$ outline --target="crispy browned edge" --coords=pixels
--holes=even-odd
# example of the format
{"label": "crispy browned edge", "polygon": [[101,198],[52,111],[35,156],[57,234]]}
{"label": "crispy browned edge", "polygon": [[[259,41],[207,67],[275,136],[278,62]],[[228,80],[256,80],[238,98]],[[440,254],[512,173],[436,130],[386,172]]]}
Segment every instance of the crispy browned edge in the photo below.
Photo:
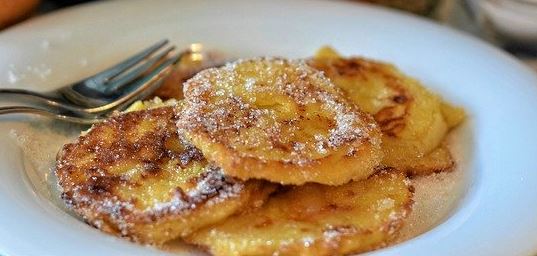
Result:
{"label": "crispy browned edge", "polygon": [[[188,146],[186,150],[180,154],[165,149],[166,140],[177,136],[176,131],[173,107],[164,107],[156,109],[132,112],[113,117],[101,123],[94,125],[88,133],[78,138],[75,142],[67,144],[61,149],[57,156],[56,174],[62,191],[61,197],[72,210],[83,217],[87,223],[108,233],[126,237],[138,242],[146,243],[142,237],[132,232],[130,227],[134,225],[150,225],[181,218],[207,209],[204,205],[208,201],[218,196],[218,192],[209,195],[201,200],[192,201],[187,197],[183,197],[186,204],[195,205],[195,209],[186,209],[174,212],[169,208],[142,210],[130,207],[129,202],[124,202],[114,194],[114,188],[124,181],[105,172],[106,166],[128,158],[138,153],[145,148],[150,147],[155,153],[154,158],[139,160],[148,164],[146,169],[148,177],[157,176],[160,170],[157,163],[164,160],[172,154],[180,158],[184,167],[191,161],[204,161],[202,154],[192,146]],[[103,127],[110,127],[117,132],[113,138],[116,144],[107,150],[102,150],[99,160],[90,169],[82,170],[76,170],[84,167],[76,166],[76,162],[61,162],[65,160],[76,160],[76,155],[78,151],[93,150],[102,141],[100,138]],[[129,128],[135,128],[138,123],[149,118],[157,120],[165,120],[167,128],[150,134],[132,145],[122,140],[127,139]],[[245,187],[241,193],[246,191],[264,190],[262,181],[251,181],[245,183]],[[119,159],[114,159],[112,152],[118,153],[120,148],[125,150]],[[196,184],[200,178],[189,182]],[[81,177],[78,175],[95,177]],[[233,179],[231,182],[240,182]]]}
{"label": "crispy browned edge", "polygon": [[[380,249],[390,245],[398,236],[401,229],[405,223],[406,220],[412,211],[412,208],[415,202],[413,198],[415,189],[410,183],[407,186],[410,195],[408,199],[401,209],[401,214],[395,219],[393,219],[383,225],[380,229],[386,237],[386,240],[382,241],[381,243],[351,251],[344,253],[344,255],[352,255]],[[380,167],[375,168],[375,173],[371,174],[370,177],[384,173],[396,172],[406,177],[405,173],[392,167]],[[296,252],[300,250],[297,246],[297,244],[290,244],[289,246],[280,248],[279,252],[283,255],[290,255],[297,254]],[[352,240],[352,236],[363,233],[370,233],[374,231],[367,229],[369,230],[360,230],[349,233],[342,234],[335,239],[339,240],[346,237]],[[191,243],[197,248],[203,251],[214,254],[208,245]],[[291,187],[289,186],[281,186],[272,194],[275,195],[283,193]],[[339,251],[339,246],[330,252],[323,251],[324,255],[342,255]],[[238,213],[239,216],[242,213]]]}
{"label": "crispy browned edge", "polygon": [[[351,77],[358,76],[362,76],[365,71],[369,72],[380,73],[388,80],[386,86],[390,87],[396,94],[391,98],[392,106],[385,107],[378,111],[374,116],[375,121],[379,124],[381,131],[386,135],[392,137],[397,137],[400,132],[404,129],[405,125],[404,119],[408,116],[409,110],[414,99],[400,83],[399,79],[390,74],[388,74],[378,67],[385,67],[386,64],[372,60],[356,57],[349,58],[337,58],[323,59],[319,62],[314,59],[309,59],[307,63],[314,68],[323,71],[328,78],[333,77],[335,73],[339,76],[347,76]],[[396,111],[397,108],[403,111]]]}
{"label": "crispy browned edge", "polygon": [[[378,111],[373,117],[378,124],[384,136],[397,138],[406,125],[405,120],[409,114],[412,103],[415,99],[404,87],[398,78],[393,75],[382,70],[382,67],[390,67],[390,65],[382,62],[360,57],[337,58],[333,58],[317,60],[314,58],[308,60],[307,63],[314,68],[323,71],[329,78],[335,75],[352,77],[357,76],[363,76],[363,72],[372,72],[381,74],[387,81],[386,86],[390,87],[396,93],[391,99],[392,106],[385,107]],[[411,176],[424,175],[441,172],[455,170],[456,164],[449,149],[444,140],[442,144],[429,153],[430,154],[441,148],[447,151],[449,158],[449,162],[443,162],[438,165],[427,165],[424,163],[414,166],[408,167],[405,171]],[[423,157],[430,157],[428,154]]]}

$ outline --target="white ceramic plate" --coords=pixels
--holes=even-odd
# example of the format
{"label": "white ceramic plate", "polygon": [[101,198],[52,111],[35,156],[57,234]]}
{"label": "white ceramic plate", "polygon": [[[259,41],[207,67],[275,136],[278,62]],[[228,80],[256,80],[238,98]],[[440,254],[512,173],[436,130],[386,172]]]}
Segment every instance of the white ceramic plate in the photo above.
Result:
{"label": "white ceramic plate", "polygon": [[[346,54],[358,54],[392,62],[452,102],[463,105],[470,114],[459,141],[462,175],[462,192],[433,229],[415,238],[372,253],[386,255],[529,255],[537,252],[537,77],[530,70],[500,51],[467,36],[424,20],[351,2],[315,1],[208,1],[138,1],[105,2],[72,8],[34,19],[0,33],[0,86],[44,90],[79,79],[96,72],[137,50],[161,38],[169,38],[180,47],[199,42],[232,56],[278,55],[289,57],[308,57],[321,45],[329,44]],[[104,234],[86,225],[63,210],[52,187],[54,180],[50,169],[57,149],[80,128],[41,119],[21,116],[0,117],[0,255],[163,255],[163,251],[130,243]]]}

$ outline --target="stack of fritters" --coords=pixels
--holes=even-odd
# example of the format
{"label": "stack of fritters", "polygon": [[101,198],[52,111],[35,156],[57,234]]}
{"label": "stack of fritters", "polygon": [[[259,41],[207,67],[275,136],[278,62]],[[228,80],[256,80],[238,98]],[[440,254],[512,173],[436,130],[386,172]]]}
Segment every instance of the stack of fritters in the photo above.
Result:
{"label": "stack of fritters", "polygon": [[123,236],[142,243],[159,244],[180,237],[216,255],[333,255],[361,252],[384,246],[396,236],[412,206],[412,189],[406,176],[452,169],[454,163],[448,150],[442,143],[448,130],[463,119],[463,112],[444,103],[413,80],[403,75],[390,65],[359,58],[343,59],[330,49],[322,49],[315,58],[306,61],[266,58],[243,60],[201,71],[183,85],[184,100],[175,104],[121,114],[95,126],[76,142],[65,146],[59,155],[56,173],[66,202],[89,223],[107,232]]}

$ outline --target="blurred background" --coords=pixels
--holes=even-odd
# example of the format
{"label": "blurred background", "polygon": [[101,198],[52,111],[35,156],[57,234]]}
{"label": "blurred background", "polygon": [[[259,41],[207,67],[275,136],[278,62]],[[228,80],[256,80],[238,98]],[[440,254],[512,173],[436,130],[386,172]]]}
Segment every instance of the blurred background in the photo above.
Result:
{"label": "blurred background", "polygon": [[[447,26],[464,31],[498,46],[522,60],[537,71],[537,0],[346,0],[354,2],[366,2],[370,4],[379,5],[422,16]],[[0,0],[0,31],[32,17],[45,14],[63,8],[88,2],[96,2],[96,0]]]}

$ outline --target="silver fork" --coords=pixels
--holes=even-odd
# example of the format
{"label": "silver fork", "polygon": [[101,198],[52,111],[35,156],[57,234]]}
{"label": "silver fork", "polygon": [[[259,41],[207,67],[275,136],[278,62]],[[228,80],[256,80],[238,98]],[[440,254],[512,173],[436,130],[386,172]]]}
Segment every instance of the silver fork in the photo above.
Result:
{"label": "silver fork", "polygon": [[[146,59],[167,43],[167,40],[163,40],[115,66],[84,80],[48,93],[39,93],[18,89],[0,89],[0,93],[30,97],[37,103],[43,105],[44,108],[21,106],[0,107],[0,114],[27,113],[47,116],[66,121],[87,124],[98,122],[105,118],[107,113],[125,108],[133,102],[147,96],[157,88],[162,80],[172,69],[172,64],[176,63],[187,51],[168,56],[174,47],[170,47],[142,63]],[[90,107],[79,106],[72,103],[83,104]]]}
{"label": "silver fork", "polygon": [[48,117],[63,121],[82,124],[92,124],[100,122],[108,118],[110,113],[123,110],[132,104],[134,101],[145,98],[151,94],[156,89],[160,86],[162,80],[170,73],[174,63],[180,58],[172,57],[161,65],[162,68],[156,69],[149,74],[141,78],[141,81],[145,81],[141,85],[135,92],[117,100],[109,103],[109,105],[115,106],[96,113],[88,113],[82,114],[74,112],[55,106],[47,106],[42,108],[27,106],[16,106],[0,107],[0,115],[7,114],[34,114]]}
{"label": "silver fork", "polygon": [[22,106],[10,106],[8,107],[0,107],[0,115],[7,114],[32,114],[49,117],[55,119],[72,123],[87,124],[87,125],[97,123],[102,121],[108,118],[104,115],[97,116],[78,116],[59,113],[54,111],[50,109],[47,110],[39,108],[34,107]]}
{"label": "silver fork", "polygon": [[154,54],[160,49],[168,43],[168,40],[162,40],[114,66],[88,78],[72,84],[60,88],[51,92],[41,93],[20,89],[0,89],[0,97],[5,96],[19,96],[31,99],[33,103],[57,109],[63,111],[68,111],[83,116],[87,115],[92,116],[104,113],[119,106],[133,101],[142,92],[147,90],[153,83],[154,77],[161,77],[167,70],[169,66],[177,61],[185,52],[169,56],[175,47],[172,46],[159,53]]}

